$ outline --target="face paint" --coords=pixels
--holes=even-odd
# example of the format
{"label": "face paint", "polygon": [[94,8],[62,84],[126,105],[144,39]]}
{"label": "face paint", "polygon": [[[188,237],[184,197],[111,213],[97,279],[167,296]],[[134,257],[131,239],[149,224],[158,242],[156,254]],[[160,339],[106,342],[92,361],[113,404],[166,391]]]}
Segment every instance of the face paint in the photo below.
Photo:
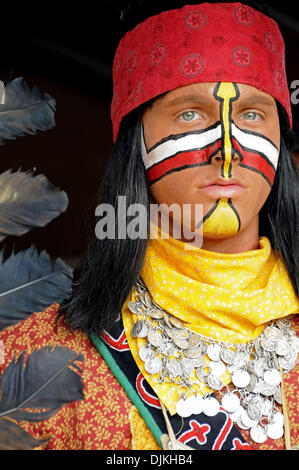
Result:
{"label": "face paint", "polygon": [[208,128],[175,135],[171,135],[161,140],[149,149],[147,149],[144,141],[143,128],[141,135],[142,155],[149,183],[152,184],[173,171],[180,171],[187,168],[211,164],[212,159],[220,150],[223,161],[220,175],[227,179],[231,176],[231,161],[236,153],[240,159],[240,166],[259,173],[265,178],[268,183],[272,186],[278,161],[279,150],[272,141],[263,135],[252,131],[238,128],[231,119],[232,102],[240,97],[237,84],[221,82],[216,85],[214,92],[215,99],[220,100],[220,114],[221,120]]}
{"label": "face paint", "polygon": [[[208,128],[165,137],[149,149],[146,148],[142,128],[142,155],[149,183],[153,184],[170,173],[198,166],[211,165],[213,157],[221,154],[222,162],[219,176],[229,181],[232,176],[232,162],[237,155],[239,165],[245,169],[259,173],[271,187],[273,183],[278,162],[279,150],[271,140],[259,133],[237,127],[231,118],[233,102],[239,99],[240,93],[237,84],[228,82],[218,82],[214,89],[213,96],[219,103],[219,114],[220,120]],[[239,215],[230,198],[219,198],[202,221],[204,234],[226,235],[235,234],[240,230],[241,224]]]}

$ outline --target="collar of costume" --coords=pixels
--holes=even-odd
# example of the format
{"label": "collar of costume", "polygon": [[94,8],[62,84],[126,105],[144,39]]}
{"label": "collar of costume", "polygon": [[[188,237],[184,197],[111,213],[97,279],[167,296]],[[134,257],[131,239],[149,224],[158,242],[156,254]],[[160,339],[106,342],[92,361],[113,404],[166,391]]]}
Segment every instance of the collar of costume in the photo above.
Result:
{"label": "collar of costume", "polygon": [[[299,301],[294,291],[282,259],[274,251],[268,238],[262,236],[259,240],[259,249],[236,254],[213,253],[199,248],[189,250],[184,249],[184,243],[171,237],[164,239],[160,236],[149,241],[143,267],[140,276],[156,304],[166,311],[184,322],[186,327],[202,336],[231,344],[236,343],[246,343],[257,337],[271,320],[287,316],[299,310]],[[174,412],[177,399],[177,391],[170,391],[166,384],[157,384],[144,368],[143,362],[139,356],[139,349],[146,344],[146,339],[133,337],[130,333],[133,325],[139,318],[128,309],[128,300],[135,300],[133,292],[123,306],[122,315],[127,338],[131,352],[139,368],[152,387],[168,408]]]}
{"label": "collar of costume", "polygon": [[253,86],[277,99],[284,107],[288,115],[290,126],[292,127],[291,105],[285,69],[285,49],[284,42],[276,21],[246,5],[239,3],[214,4],[204,3],[199,5],[187,5],[180,9],[167,11],[149,18],[127,33],[119,43],[113,63],[113,79],[114,87],[111,111],[114,139],[116,140],[122,118],[131,111],[147,101],[173,89],[194,83],[205,82],[235,82]]}

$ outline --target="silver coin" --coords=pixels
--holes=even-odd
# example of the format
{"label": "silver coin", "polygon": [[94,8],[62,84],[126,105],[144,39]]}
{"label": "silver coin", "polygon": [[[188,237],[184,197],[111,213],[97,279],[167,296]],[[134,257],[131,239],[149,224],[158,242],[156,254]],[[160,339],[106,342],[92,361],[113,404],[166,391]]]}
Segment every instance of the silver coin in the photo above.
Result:
{"label": "silver coin", "polygon": [[161,372],[162,368],[162,362],[160,358],[156,357],[152,358],[149,358],[145,361],[144,366],[145,370],[150,374],[153,375],[157,373]]}
{"label": "silver coin", "polygon": [[288,371],[292,369],[295,365],[295,361],[288,359],[288,357],[286,356],[280,356],[278,359],[279,364],[284,370]]}
{"label": "silver coin", "polygon": [[190,347],[184,350],[184,355],[189,358],[195,358],[202,357],[202,356],[200,348],[194,347],[195,348],[190,348]]}
{"label": "silver coin", "polygon": [[257,401],[255,400],[250,402],[249,402],[247,406],[247,412],[249,417],[253,420],[258,422],[261,418],[262,414],[261,409]]}
{"label": "silver coin", "polygon": [[273,404],[269,399],[265,398],[261,403],[261,411],[263,416],[268,416],[272,414],[273,406]]}
{"label": "silver coin", "polygon": [[148,336],[147,337],[150,344],[156,347],[158,347],[162,345],[163,341],[161,334],[160,334],[156,331],[155,330],[151,330],[148,334]]}
{"label": "silver coin", "polygon": [[241,414],[237,417],[236,421],[236,425],[241,429],[247,430],[250,428],[244,424],[242,420],[242,416],[244,409]]}
{"label": "silver coin", "polygon": [[194,369],[194,365],[191,359],[183,358],[180,362],[182,370],[183,375],[189,377],[191,373],[192,373]]}
{"label": "silver coin", "polygon": [[282,405],[282,397],[281,390],[280,386],[276,386],[278,387],[275,387],[274,398],[277,403],[281,405]]}
{"label": "silver coin", "polygon": [[163,318],[168,328],[172,329],[173,326],[170,321],[169,314],[168,316],[167,312],[163,311]]}
{"label": "silver coin", "polygon": [[134,337],[144,338],[148,335],[149,329],[149,325],[143,321],[137,321],[133,326],[131,330],[131,336]]}
{"label": "silver coin", "polygon": [[146,305],[150,308],[154,308],[155,306],[155,305],[150,294],[147,292],[145,292],[143,298]]}
{"label": "silver coin", "polygon": [[137,315],[142,314],[143,312],[143,310],[141,306],[135,302],[133,301],[129,301],[128,303],[128,307],[131,312]]}
{"label": "silver coin", "polygon": [[251,419],[249,415],[248,414],[247,410],[244,410],[241,415],[241,420],[244,426],[248,427],[246,428],[251,428],[256,426],[258,424],[258,420]]}
{"label": "silver coin", "polygon": [[185,326],[183,322],[179,319],[171,315],[169,315],[169,320],[171,324],[177,328],[183,328],[181,329],[185,328]]}
{"label": "silver coin", "polygon": [[232,376],[232,381],[235,386],[239,388],[245,388],[250,382],[250,376],[248,372],[244,370],[238,370],[234,372]]}
{"label": "silver coin", "polygon": [[202,405],[202,411],[205,415],[210,417],[214,416],[218,413],[220,409],[220,405],[216,398],[212,397],[206,397],[208,398],[204,398]]}
{"label": "silver coin", "polygon": [[203,407],[203,400],[202,396],[198,394],[199,395],[193,395],[188,399],[189,401],[190,406],[192,410],[192,414],[198,414],[202,413]]}
{"label": "silver coin", "polygon": [[239,397],[236,394],[229,392],[222,397],[222,401],[221,402],[222,406],[226,411],[230,413],[234,412],[238,409],[240,405],[240,401]]}
{"label": "silver coin", "polygon": [[178,415],[184,418],[191,416],[192,412],[192,407],[190,406],[190,402],[188,402],[188,399],[180,398],[177,403],[176,406],[176,411]]}
{"label": "silver coin", "polygon": [[147,310],[147,313],[151,318],[155,319],[159,319],[163,318],[163,312],[160,310],[156,308],[152,308]]}
{"label": "silver coin", "polygon": [[255,389],[257,382],[258,379],[257,379],[256,375],[252,374],[250,374],[250,381],[248,385],[246,386],[246,390],[251,393]]}
{"label": "silver coin", "polygon": [[250,431],[250,435],[253,441],[257,443],[262,443],[266,441],[267,437],[267,435],[264,429],[259,425],[256,426],[251,428]]}
{"label": "silver coin", "polygon": [[167,336],[172,339],[172,332],[173,328],[172,327],[168,327],[167,324],[164,328],[164,330]]}
{"label": "silver coin", "polygon": [[206,379],[208,375],[209,374],[205,372],[203,367],[197,367],[196,370],[196,375],[198,379],[205,383],[206,381]]}
{"label": "silver coin", "polygon": [[168,360],[166,365],[167,369],[171,375],[175,377],[179,376],[182,372],[181,366],[179,362],[175,359],[173,358]]}
{"label": "silver coin", "polygon": [[214,390],[221,390],[221,389],[224,385],[222,380],[218,377],[213,376],[215,375],[209,374],[206,380],[209,387]]}
{"label": "silver coin", "polygon": [[148,358],[153,356],[153,352],[146,346],[142,346],[139,350],[139,355],[142,361],[145,362]]}
{"label": "silver coin", "polygon": [[283,426],[276,423],[272,423],[274,424],[269,424],[267,427],[267,432],[266,430],[268,437],[270,437],[272,439],[278,439],[282,437],[284,433],[284,429]]}
{"label": "silver coin", "polygon": [[263,377],[265,368],[266,368],[267,362],[267,361],[265,358],[261,357],[254,362],[253,367],[254,372],[256,373],[258,377]]}
{"label": "silver coin", "polygon": [[184,340],[189,339],[190,334],[189,333],[186,329],[183,329],[173,328],[172,333],[172,338],[178,339],[180,340]]}
{"label": "silver coin", "polygon": [[275,351],[276,345],[276,341],[271,340],[273,339],[269,339],[265,337],[261,339],[261,345],[263,348],[265,350],[270,352]]}
{"label": "silver coin", "polygon": [[264,382],[264,385],[263,385],[260,393],[265,396],[267,397],[273,395],[275,392],[275,386],[273,386],[269,384]]}
{"label": "silver coin", "polygon": [[201,341],[200,337],[196,334],[195,333],[191,333],[190,337],[189,338],[189,346],[190,348],[194,348],[198,346],[201,342]]}
{"label": "silver coin", "polygon": [[273,415],[271,424],[276,424],[282,426],[284,425],[284,416],[282,412],[276,411]]}
{"label": "silver coin", "polygon": [[222,348],[220,352],[220,356],[223,362],[224,362],[227,364],[233,364],[235,359],[235,354],[232,350],[224,348]]}
{"label": "silver coin", "polygon": [[277,369],[268,369],[264,374],[264,381],[268,384],[274,386],[279,385],[282,379],[281,374]]}
{"label": "silver coin", "polygon": [[214,377],[219,377],[223,375],[226,371],[226,367],[224,363],[220,361],[211,361],[208,365],[209,368],[212,375],[216,376]]}
{"label": "silver coin", "polygon": [[299,351],[299,337],[298,337],[294,335],[291,339],[290,342],[290,344],[291,348],[295,350],[297,354]]}
{"label": "silver coin", "polygon": [[233,422],[237,422],[237,421],[240,417],[242,413],[244,408],[240,405],[239,406],[234,412],[229,413],[229,416]]}
{"label": "silver coin", "polygon": [[291,349],[289,344],[287,340],[285,339],[281,339],[277,341],[275,349],[275,353],[279,355],[280,356],[285,356],[289,354]]}
{"label": "silver coin", "polygon": [[184,350],[188,348],[189,344],[188,340],[181,339],[173,337],[173,340],[174,342],[178,347],[179,348]]}
{"label": "silver coin", "polygon": [[290,327],[291,326],[291,322],[290,318],[286,317],[287,318],[282,318],[277,320],[276,323],[277,327],[283,330],[283,331],[287,331]]}
{"label": "silver coin", "polygon": [[273,326],[269,326],[264,329],[263,333],[265,336],[265,337],[275,341],[276,340],[278,340],[282,335],[281,331],[277,327]]}
{"label": "silver coin", "polygon": [[207,347],[207,354],[210,359],[214,361],[218,361],[220,359],[220,355],[221,347],[217,344],[212,344]]}

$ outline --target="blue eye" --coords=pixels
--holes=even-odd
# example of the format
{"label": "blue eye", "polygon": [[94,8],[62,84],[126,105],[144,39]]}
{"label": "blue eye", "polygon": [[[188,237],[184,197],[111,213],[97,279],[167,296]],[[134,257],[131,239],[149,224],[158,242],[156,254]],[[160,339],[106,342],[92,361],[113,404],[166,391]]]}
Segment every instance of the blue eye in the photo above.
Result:
{"label": "blue eye", "polygon": [[252,120],[250,121],[256,120],[256,119],[259,115],[256,113],[251,111],[246,113],[243,116],[245,120]]}
{"label": "blue eye", "polygon": [[183,113],[180,116],[181,119],[185,121],[191,121],[198,116],[198,115],[199,114],[194,111],[187,111]]}

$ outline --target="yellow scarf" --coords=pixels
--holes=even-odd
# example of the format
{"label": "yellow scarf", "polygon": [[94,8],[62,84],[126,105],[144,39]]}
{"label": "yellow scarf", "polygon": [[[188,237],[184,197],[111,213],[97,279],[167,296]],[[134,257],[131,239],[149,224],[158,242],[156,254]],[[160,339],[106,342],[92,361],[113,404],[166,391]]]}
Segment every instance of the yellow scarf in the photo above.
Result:
{"label": "yellow scarf", "polygon": [[[185,322],[186,326],[202,335],[224,342],[235,343],[245,343],[257,337],[270,320],[286,316],[299,311],[299,300],[294,291],[285,266],[280,256],[276,257],[269,240],[265,237],[259,238],[259,249],[236,254],[227,254],[211,252],[201,249],[185,250],[183,242],[174,238],[163,239],[159,238],[149,240],[141,276],[155,302],[163,309]],[[159,384],[145,371],[143,363],[138,354],[140,347],[146,343],[146,339],[131,337],[130,333],[133,323],[139,319],[129,311],[127,304],[129,300],[134,300],[134,292],[127,300],[122,310],[124,326],[129,346],[135,361],[145,378],[171,413],[175,414],[175,404],[179,397],[178,386],[166,384]],[[225,384],[231,380],[228,376],[224,376]]]}

